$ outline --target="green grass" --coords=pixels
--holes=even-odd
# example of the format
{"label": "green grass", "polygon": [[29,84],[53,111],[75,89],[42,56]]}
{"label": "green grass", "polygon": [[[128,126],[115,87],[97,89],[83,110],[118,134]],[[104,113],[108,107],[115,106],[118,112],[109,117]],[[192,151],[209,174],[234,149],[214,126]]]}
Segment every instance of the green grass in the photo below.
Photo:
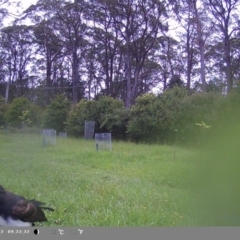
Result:
{"label": "green grass", "polygon": [[[40,136],[23,134],[0,134],[1,153],[0,158],[0,167],[1,171],[0,182],[5,188],[27,198],[34,198],[46,202],[55,209],[55,212],[47,212],[48,223],[37,224],[41,226],[195,226],[200,225],[188,204],[189,175],[194,164],[192,160],[193,152],[186,149],[167,146],[156,145],[136,144],[128,142],[113,142],[113,151],[96,151],[94,141],[85,141],[81,139],[62,139],[58,138],[55,146],[42,147],[42,140]],[[174,160],[174,151],[176,151],[176,157]]]}

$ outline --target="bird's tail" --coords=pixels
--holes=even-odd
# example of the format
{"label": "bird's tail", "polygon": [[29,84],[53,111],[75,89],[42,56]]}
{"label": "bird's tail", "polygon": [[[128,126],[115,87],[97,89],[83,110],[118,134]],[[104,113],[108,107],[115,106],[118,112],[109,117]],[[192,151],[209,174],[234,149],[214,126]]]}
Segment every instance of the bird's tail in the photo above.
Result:
{"label": "bird's tail", "polygon": [[33,199],[29,201],[32,202],[35,206],[39,206],[42,210],[43,209],[51,211],[54,211],[54,209],[50,207],[48,207],[42,206],[46,204],[45,202],[38,201],[34,199]]}

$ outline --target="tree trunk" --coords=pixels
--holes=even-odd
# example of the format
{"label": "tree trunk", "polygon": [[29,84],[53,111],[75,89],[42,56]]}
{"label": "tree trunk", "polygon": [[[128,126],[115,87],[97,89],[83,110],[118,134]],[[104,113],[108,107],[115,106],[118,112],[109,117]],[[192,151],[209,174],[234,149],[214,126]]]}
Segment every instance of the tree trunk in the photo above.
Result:
{"label": "tree trunk", "polygon": [[132,99],[134,99],[135,100],[137,96],[138,92],[138,87],[139,75],[139,71],[140,70],[136,69],[134,75],[134,82],[132,90]]}
{"label": "tree trunk", "polygon": [[127,32],[126,41],[126,47],[127,45],[126,54],[126,70],[125,68],[126,74],[127,87],[126,92],[126,103],[125,101],[126,108],[130,108],[132,103],[132,98],[131,75],[130,57],[130,50],[129,46],[130,42],[130,39]]}
{"label": "tree trunk", "polygon": [[190,90],[191,86],[191,76],[192,66],[193,54],[190,44],[190,37],[191,39],[190,34],[190,27],[188,24],[187,33],[187,41],[186,45],[187,49],[186,48],[187,56],[187,86],[186,86],[188,91]]}
{"label": "tree trunk", "polygon": [[230,45],[230,41],[228,33],[226,33],[225,36],[225,44],[224,49],[225,53],[226,69],[227,85],[227,93],[230,93],[233,87],[233,82],[231,68],[231,62]]}
{"label": "tree trunk", "polygon": [[77,53],[75,50],[73,53],[72,59],[73,57],[72,62],[72,97],[73,105],[76,105],[77,103],[77,83],[79,79],[78,66],[78,58]]}
{"label": "tree trunk", "polygon": [[50,86],[51,88],[51,77],[52,65],[52,61],[49,59],[51,58],[47,59],[46,68],[46,88],[47,86],[46,91],[46,104],[49,104],[50,103],[51,91]]}
{"label": "tree trunk", "polygon": [[8,103],[9,95],[9,90],[10,82],[10,78],[7,83],[6,89],[5,100],[6,105]]}
{"label": "tree trunk", "polygon": [[205,44],[202,35],[202,29],[201,20],[199,18],[198,9],[197,11],[196,1],[194,1],[194,5],[193,3],[197,28],[197,34],[199,47],[200,55],[200,59],[201,75],[202,91],[205,92],[207,91],[206,79],[205,74],[205,54],[204,56],[205,48]]}

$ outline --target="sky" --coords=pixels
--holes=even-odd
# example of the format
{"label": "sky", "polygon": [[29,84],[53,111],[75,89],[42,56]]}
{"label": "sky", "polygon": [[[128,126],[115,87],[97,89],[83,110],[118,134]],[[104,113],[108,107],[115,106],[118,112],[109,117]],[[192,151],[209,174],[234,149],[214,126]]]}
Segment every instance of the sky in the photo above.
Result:
{"label": "sky", "polygon": [[[18,0],[21,4],[21,8],[10,7],[6,7],[11,14],[15,14],[17,18],[17,15],[26,9],[31,5],[36,3],[38,1],[36,0]],[[4,22],[4,24],[5,26],[9,24],[12,24],[10,23],[16,19],[10,15]],[[9,3],[14,2],[16,1],[14,0],[9,0]]]}
{"label": "sky", "polygon": [[25,9],[31,5],[36,3],[38,1],[36,0],[18,0],[20,1],[22,6],[23,6],[23,9]]}

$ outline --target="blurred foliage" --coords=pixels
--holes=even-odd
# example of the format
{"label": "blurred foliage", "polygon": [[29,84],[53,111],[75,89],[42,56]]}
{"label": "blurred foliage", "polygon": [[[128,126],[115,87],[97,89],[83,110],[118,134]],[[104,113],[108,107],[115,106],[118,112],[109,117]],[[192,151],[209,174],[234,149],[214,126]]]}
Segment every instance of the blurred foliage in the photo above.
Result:
{"label": "blurred foliage", "polygon": [[57,95],[56,95],[54,99],[53,99],[48,107],[47,107],[44,118],[43,119],[43,127],[47,128],[51,128],[56,130],[57,132],[62,131],[66,130],[65,129],[68,113],[70,109],[71,104],[69,100],[67,100],[65,96],[61,94]]}
{"label": "blurred foliage", "polygon": [[6,122],[5,115],[7,111],[8,106],[9,105],[5,103],[5,99],[4,98],[0,96],[0,126],[2,127],[6,126]]}
{"label": "blurred foliage", "polygon": [[15,98],[9,106],[5,114],[6,123],[10,125],[11,127],[15,127],[20,128],[26,125],[29,127],[36,125],[38,125],[40,120],[39,117],[40,109],[35,105],[30,102],[27,98],[21,97],[19,98]]}
{"label": "blurred foliage", "polygon": [[[199,144],[200,138],[202,138],[202,129],[195,124],[203,122],[206,124],[214,127],[219,120],[218,112],[223,102],[223,98],[221,94],[211,92],[209,93],[204,93],[198,92],[200,93],[195,93],[191,95],[184,98],[179,107],[180,111],[180,115],[175,127],[179,130],[179,135],[183,142],[189,142],[192,144]],[[206,132],[209,133],[212,129]]]}
{"label": "blurred foliage", "polygon": [[211,134],[205,139],[205,143],[201,152],[203,153],[191,160],[196,163],[195,170],[189,179],[194,200],[192,203],[197,212],[202,222],[207,222],[208,225],[215,226],[239,226],[240,222],[240,212],[239,208],[240,194],[239,188],[240,184],[240,150],[239,146],[240,140],[240,124],[239,120],[240,114],[240,104],[239,97],[234,93],[225,98],[224,104],[231,105],[230,109],[223,108],[218,111],[222,116],[220,120],[220,124],[215,125],[212,129]]}

